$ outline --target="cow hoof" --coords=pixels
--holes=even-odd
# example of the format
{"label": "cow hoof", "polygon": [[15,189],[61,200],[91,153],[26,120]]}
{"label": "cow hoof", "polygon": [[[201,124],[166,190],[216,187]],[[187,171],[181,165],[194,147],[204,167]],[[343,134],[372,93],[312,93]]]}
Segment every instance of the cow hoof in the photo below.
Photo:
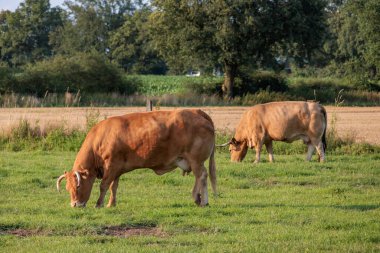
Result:
{"label": "cow hoof", "polygon": [[201,194],[197,194],[197,196],[195,202],[199,207],[201,204]]}

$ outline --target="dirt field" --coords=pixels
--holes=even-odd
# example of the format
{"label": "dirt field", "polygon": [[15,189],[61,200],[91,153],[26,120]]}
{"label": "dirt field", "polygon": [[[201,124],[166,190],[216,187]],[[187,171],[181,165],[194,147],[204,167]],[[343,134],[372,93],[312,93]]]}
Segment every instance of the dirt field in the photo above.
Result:
{"label": "dirt field", "polygon": [[[3,134],[9,132],[11,128],[18,124],[20,119],[27,119],[30,123],[39,125],[42,129],[63,124],[67,128],[84,128],[86,123],[86,116],[93,115],[98,115],[100,119],[133,112],[141,112],[145,111],[145,107],[122,107],[118,108],[0,108],[0,130]],[[339,136],[351,136],[358,142],[365,142],[380,145],[380,107],[326,107],[329,121],[335,116],[337,120],[336,126]],[[248,107],[202,107],[202,109],[210,115],[214,121],[217,129],[233,131],[239,120],[242,114]],[[168,107],[166,108],[161,107],[160,110],[174,109]]]}

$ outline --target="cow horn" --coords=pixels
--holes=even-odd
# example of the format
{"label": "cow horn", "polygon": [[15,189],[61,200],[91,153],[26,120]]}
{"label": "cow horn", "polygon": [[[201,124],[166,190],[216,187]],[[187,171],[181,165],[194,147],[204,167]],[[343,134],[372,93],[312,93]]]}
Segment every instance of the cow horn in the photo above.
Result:
{"label": "cow horn", "polygon": [[232,143],[230,140],[229,142],[219,145],[214,145],[217,147],[224,147]]}
{"label": "cow horn", "polygon": [[74,173],[75,173],[77,180],[77,187],[81,186],[80,185],[81,179],[79,172],[75,171]]}
{"label": "cow horn", "polygon": [[66,174],[64,174],[60,176],[57,181],[56,186],[59,193],[60,191],[60,184],[62,180],[66,177]]}

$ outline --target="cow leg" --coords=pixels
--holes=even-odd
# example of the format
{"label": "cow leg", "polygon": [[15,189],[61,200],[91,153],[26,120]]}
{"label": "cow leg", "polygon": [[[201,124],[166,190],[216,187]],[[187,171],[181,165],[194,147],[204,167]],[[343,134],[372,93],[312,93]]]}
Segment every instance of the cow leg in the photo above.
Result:
{"label": "cow leg", "polygon": [[315,146],[310,143],[308,143],[308,150],[306,159],[307,161],[311,161],[312,156],[315,148],[313,147]]}
{"label": "cow leg", "polygon": [[200,182],[201,186],[201,206],[205,206],[208,205],[208,195],[207,182],[207,178],[208,176],[207,171],[203,164],[202,165],[202,174]]}
{"label": "cow leg", "polygon": [[269,160],[270,162],[274,162],[273,149],[273,143],[274,142],[270,141],[265,144],[267,152],[268,152],[269,156]]}
{"label": "cow leg", "polygon": [[256,154],[256,158],[254,162],[255,163],[259,163],[260,161],[260,156],[262,147],[262,143],[258,143],[255,148]]}
{"label": "cow leg", "polygon": [[119,177],[117,177],[111,184],[109,188],[111,193],[110,196],[110,197],[107,207],[117,206],[116,205],[116,194],[118,186],[119,181]]}
{"label": "cow leg", "polygon": [[325,154],[322,141],[320,141],[316,147],[319,157],[319,162],[325,162]]}
{"label": "cow leg", "polygon": [[96,204],[96,207],[99,208],[103,206],[104,200],[107,190],[110,186],[113,180],[110,179],[110,177],[103,177],[103,178],[100,184],[100,194]]}
{"label": "cow leg", "polygon": [[195,179],[195,184],[193,188],[192,195],[195,203],[199,206],[201,202],[201,196],[200,192],[199,181],[197,177]]}
{"label": "cow leg", "polygon": [[208,205],[208,200],[207,179],[207,171],[204,165],[199,165],[197,166],[192,166],[194,175],[195,175],[195,184],[193,190],[193,197],[196,204],[200,206],[204,206]]}

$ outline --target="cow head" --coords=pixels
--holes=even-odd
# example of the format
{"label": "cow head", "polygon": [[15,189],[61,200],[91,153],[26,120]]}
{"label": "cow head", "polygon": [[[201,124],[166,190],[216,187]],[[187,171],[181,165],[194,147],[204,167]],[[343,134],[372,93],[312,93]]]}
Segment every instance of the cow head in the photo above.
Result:
{"label": "cow head", "polygon": [[231,157],[231,161],[236,162],[241,162],[245,157],[247,153],[248,147],[246,141],[238,141],[234,138],[232,138],[229,144],[229,149]]}
{"label": "cow head", "polygon": [[229,145],[229,149],[231,156],[231,161],[236,162],[240,162],[245,158],[248,148],[246,141],[238,141],[233,137],[229,142],[219,145],[215,145],[218,147],[224,147]]}
{"label": "cow head", "polygon": [[64,174],[59,177],[57,181],[57,190],[60,191],[60,184],[63,179],[66,179],[67,183],[66,184],[66,190],[70,193],[71,201],[71,207],[85,207],[88,200],[90,196],[91,191],[94,180],[90,180],[86,172],[80,172],[76,171],[66,172],[65,170]]}

